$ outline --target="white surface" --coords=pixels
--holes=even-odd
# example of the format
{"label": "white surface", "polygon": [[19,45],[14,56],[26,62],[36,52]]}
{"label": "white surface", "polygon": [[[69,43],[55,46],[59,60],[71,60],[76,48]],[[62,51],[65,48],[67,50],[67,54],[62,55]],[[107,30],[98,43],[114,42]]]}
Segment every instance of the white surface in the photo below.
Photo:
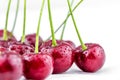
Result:
{"label": "white surface", "polygon": [[[74,13],[79,30],[81,33],[84,42],[92,42],[101,44],[104,48],[106,53],[106,60],[105,64],[101,70],[95,73],[87,73],[81,72],[74,64],[72,67],[68,72],[62,74],[52,75],[46,79],[49,80],[120,80],[120,75],[119,77],[120,71],[120,57],[119,59],[120,53],[119,47],[120,43],[120,37],[119,39],[120,30],[119,32],[120,22],[120,0],[85,0]],[[35,32],[38,20],[39,12],[40,0],[27,0],[27,22],[26,29],[27,27],[26,34]],[[51,0],[52,2],[52,16],[53,14],[54,27],[57,28],[66,16],[67,12],[68,9],[66,0]],[[41,31],[40,33],[44,40],[50,35],[49,25],[47,13],[47,6],[46,6],[42,20],[41,25]],[[79,45],[79,42],[74,29],[71,19],[70,18],[67,25],[67,29],[65,33],[64,39],[68,39],[74,41],[76,45]],[[18,19],[15,31],[15,36],[17,36],[19,40],[20,36],[21,38],[22,30],[23,10],[23,0],[21,0],[20,9],[19,16],[18,14]],[[0,0],[0,29],[3,29],[5,22],[5,14],[7,6],[7,1],[9,0]],[[9,22],[8,27],[10,31],[13,24],[14,15],[15,11],[15,4],[16,0],[13,0],[12,4],[12,8],[10,12]],[[56,38],[59,38],[60,32],[59,30],[59,33],[56,34]],[[76,2],[80,0],[75,0]],[[74,6],[76,4],[75,2]]]}

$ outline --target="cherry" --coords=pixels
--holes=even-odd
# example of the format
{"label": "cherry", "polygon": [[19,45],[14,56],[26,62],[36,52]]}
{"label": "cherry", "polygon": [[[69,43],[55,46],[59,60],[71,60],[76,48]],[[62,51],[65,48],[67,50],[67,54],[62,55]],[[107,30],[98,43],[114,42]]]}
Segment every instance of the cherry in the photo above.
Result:
{"label": "cherry", "polygon": [[50,40],[46,42],[41,46],[41,52],[45,54],[49,54],[53,57],[54,61],[54,68],[53,72],[54,74],[61,73],[66,71],[72,66],[73,62],[72,48],[68,45],[69,44],[63,41],[57,40],[57,45],[58,46],[52,47],[52,40]]}
{"label": "cherry", "polygon": [[53,61],[51,57],[52,56],[50,56],[46,54],[38,53],[39,54],[31,53],[29,54],[25,54],[23,55],[24,69],[24,76],[28,79],[39,80],[43,80],[51,74],[53,70]]}
{"label": "cherry", "polygon": [[21,77],[23,73],[23,65],[22,61],[21,56],[20,57],[17,53],[8,51],[3,51],[5,52],[0,52],[0,80],[19,80]]}
{"label": "cherry", "polygon": [[61,44],[61,45],[55,47],[53,52],[52,55],[54,59],[54,69],[53,73],[61,73],[66,71],[72,66],[73,62],[72,50],[69,46],[65,44]]}
{"label": "cherry", "polygon": [[[29,34],[25,36],[25,42],[24,43],[28,45],[33,45],[31,46],[35,47],[36,36],[35,32],[34,34]],[[39,38],[39,46],[41,46],[43,42],[42,38],[40,36]]]}
{"label": "cherry", "polygon": [[81,69],[86,72],[94,72],[99,70],[103,65],[105,61],[105,56],[103,48],[98,44],[92,43],[89,43],[85,44],[87,47],[87,49],[83,51],[81,47],[82,46],[77,47],[74,51],[75,55],[76,53],[75,58],[75,62],[77,66]]}
{"label": "cherry", "polygon": [[80,40],[81,46],[78,47],[74,50],[76,51],[73,51],[75,55],[75,62],[78,67],[84,71],[89,72],[94,72],[99,70],[103,65],[105,61],[105,54],[104,50],[99,44],[91,43],[84,44],[82,40],[78,30],[77,27],[74,17],[74,15],[73,15],[69,0],[67,0],[69,8],[69,10],[71,14],[71,15],[74,25],[75,28],[79,39]]}

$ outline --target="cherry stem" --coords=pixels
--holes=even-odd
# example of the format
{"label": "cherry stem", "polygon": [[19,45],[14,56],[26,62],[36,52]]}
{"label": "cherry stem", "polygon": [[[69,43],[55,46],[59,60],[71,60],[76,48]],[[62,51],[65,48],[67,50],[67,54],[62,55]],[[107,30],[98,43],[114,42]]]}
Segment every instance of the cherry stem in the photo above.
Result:
{"label": "cherry stem", "polygon": [[[64,33],[66,28],[67,20],[66,20],[63,26],[63,27],[61,35],[60,40],[63,40]],[[74,1],[74,0],[71,1],[71,7],[73,5]],[[69,15],[70,11],[69,13],[69,10],[67,15]]]}
{"label": "cherry stem", "polygon": [[23,43],[25,39],[25,33],[26,21],[26,0],[24,0],[24,14],[23,23],[23,27],[22,38],[21,43]]}
{"label": "cherry stem", "polygon": [[9,0],[8,5],[8,7],[6,15],[6,19],[4,31],[3,36],[3,40],[8,40],[7,33],[8,21],[9,14],[11,2],[11,0]]}
{"label": "cherry stem", "polygon": [[70,7],[70,2],[71,1],[67,0],[68,5],[71,16],[75,29],[77,34],[82,47],[82,50],[86,50],[87,48],[85,44],[83,42],[79,32],[76,24],[74,16],[72,12],[71,5]]}
{"label": "cherry stem", "polygon": [[11,34],[13,34],[15,28],[18,15],[19,8],[20,0],[17,0],[17,4],[16,9],[15,17],[12,30],[11,29]]}
{"label": "cherry stem", "polygon": [[53,47],[57,45],[55,37],[54,29],[52,19],[51,9],[50,4],[50,0],[48,0],[48,9],[49,19],[51,31],[52,37],[52,45]]}
{"label": "cherry stem", "polygon": [[35,53],[38,53],[39,52],[38,47],[39,49],[39,36],[40,26],[42,15],[44,7],[45,1],[46,0],[43,0],[42,3],[40,11],[40,16],[39,17],[37,29],[36,36],[35,49]]}
{"label": "cherry stem", "polygon": [[[70,15],[70,12],[66,17],[65,19],[61,24],[55,31],[54,33],[57,33],[58,31],[62,26],[68,19]],[[82,0],[80,0],[77,4],[73,9],[72,12],[74,12],[79,5],[84,1]],[[53,35],[49,36],[47,40],[46,41],[50,39],[52,36]]]}

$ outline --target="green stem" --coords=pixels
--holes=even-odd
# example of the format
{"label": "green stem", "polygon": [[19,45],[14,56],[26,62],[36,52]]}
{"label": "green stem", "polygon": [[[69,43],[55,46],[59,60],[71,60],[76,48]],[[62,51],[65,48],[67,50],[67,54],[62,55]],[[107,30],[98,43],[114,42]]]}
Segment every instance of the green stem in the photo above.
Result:
{"label": "green stem", "polygon": [[38,51],[39,43],[39,36],[40,26],[42,15],[44,7],[45,1],[46,0],[43,0],[42,3],[40,11],[40,16],[39,17],[37,29],[36,36],[35,49],[35,53],[38,53],[39,49]]}
{"label": "green stem", "polygon": [[15,17],[12,30],[11,29],[11,34],[13,34],[15,27],[18,15],[19,8],[20,0],[17,0],[17,4],[16,9]]}
{"label": "green stem", "polygon": [[25,33],[26,21],[26,0],[24,0],[24,16],[23,23],[23,27],[22,38],[21,43],[23,43],[25,39]]}
{"label": "green stem", "polygon": [[67,20],[64,24],[62,31],[60,38],[60,40],[63,40],[63,37],[65,30],[67,22]]}
{"label": "green stem", "polygon": [[[68,19],[70,15],[70,12],[66,17],[65,19],[61,24],[55,31],[54,33],[58,32],[58,31],[62,26]],[[72,12],[74,12],[79,5],[84,1],[82,0],[80,0],[77,4],[73,9]],[[53,36],[49,36],[47,40],[48,40]]]}
{"label": "green stem", "polygon": [[8,7],[6,15],[6,19],[4,31],[3,36],[3,40],[7,40],[8,39],[7,34],[8,21],[9,14],[11,2],[11,0],[9,0],[8,5]]}
{"label": "green stem", "polygon": [[[63,26],[62,32],[61,35],[60,40],[63,40],[64,33],[66,28],[67,20],[66,20]],[[73,5],[74,1],[74,0],[71,1],[71,7]],[[68,12],[67,16],[69,14],[69,10]]]}
{"label": "green stem", "polygon": [[57,45],[55,37],[53,25],[51,12],[50,4],[50,0],[48,0],[48,9],[49,19],[51,31],[52,37],[52,45],[53,47]]}
{"label": "green stem", "polygon": [[82,50],[86,50],[87,48],[83,42],[79,32],[75,21],[74,16],[72,12],[72,11],[69,0],[67,0],[69,8],[70,13],[73,21],[74,26],[78,36],[80,42],[82,47]]}

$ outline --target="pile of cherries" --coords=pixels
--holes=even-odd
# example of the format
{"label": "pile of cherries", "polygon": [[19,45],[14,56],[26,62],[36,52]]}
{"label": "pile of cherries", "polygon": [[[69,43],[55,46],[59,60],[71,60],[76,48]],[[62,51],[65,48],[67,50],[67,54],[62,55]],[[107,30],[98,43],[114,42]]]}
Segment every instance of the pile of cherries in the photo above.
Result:
{"label": "pile of cherries", "polygon": [[[75,62],[76,65],[82,70],[86,72],[95,72],[99,70],[103,65],[105,61],[105,55],[104,50],[99,44],[93,43],[88,43],[84,44],[80,36],[74,17],[69,0],[67,0],[70,14],[68,15],[72,17],[72,18],[74,26],[79,38],[81,45],[77,47],[75,45],[72,41],[68,40],[56,40],[55,37],[54,29],[53,27],[50,4],[50,0],[48,0],[48,11],[50,23],[51,32],[52,36],[52,40],[43,41],[41,37],[39,35],[40,22],[41,20],[42,12],[44,5],[44,0],[43,0],[41,9],[40,10],[40,16],[37,31],[36,33],[25,35],[25,24],[23,27],[23,35],[20,41],[17,41],[16,37],[10,32],[9,32],[6,27],[4,30],[0,30],[0,80],[19,80],[23,75],[26,79],[39,80],[43,80],[53,73],[54,74],[59,74],[67,71],[72,65]],[[26,5],[26,0],[24,0],[24,21],[25,23]]]}

